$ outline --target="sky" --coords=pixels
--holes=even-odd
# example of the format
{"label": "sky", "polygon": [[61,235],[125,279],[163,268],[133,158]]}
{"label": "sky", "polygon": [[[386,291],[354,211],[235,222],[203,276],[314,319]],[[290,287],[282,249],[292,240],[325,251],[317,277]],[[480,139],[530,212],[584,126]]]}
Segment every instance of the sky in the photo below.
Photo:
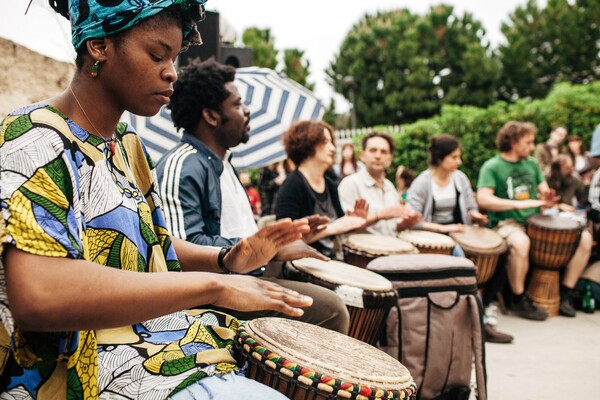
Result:
{"label": "sky", "polygon": [[[270,29],[277,50],[292,48],[303,50],[310,63],[309,82],[315,84],[315,93],[327,106],[331,97],[335,97],[339,112],[347,109],[348,103],[333,91],[326,82],[324,71],[334,59],[340,45],[351,28],[366,14],[405,8],[416,14],[425,14],[432,5],[439,4],[441,0],[369,0],[365,1],[331,0],[304,0],[298,3],[281,0],[208,0],[206,9],[218,12],[234,29],[240,38],[245,28],[254,27]],[[35,51],[62,61],[71,61],[74,54],[69,44],[68,23],[60,16],[50,16],[44,8],[48,1],[34,0],[27,17],[23,15],[29,0],[0,0],[0,37],[8,38]],[[492,47],[504,41],[500,29],[502,23],[508,21],[508,16],[516,7],[526,4],[526,0],[444,0],[443,3],[454,6],[456,14],[470,13],[482,23]],[[546,0],[536,0],[542,6]]]}

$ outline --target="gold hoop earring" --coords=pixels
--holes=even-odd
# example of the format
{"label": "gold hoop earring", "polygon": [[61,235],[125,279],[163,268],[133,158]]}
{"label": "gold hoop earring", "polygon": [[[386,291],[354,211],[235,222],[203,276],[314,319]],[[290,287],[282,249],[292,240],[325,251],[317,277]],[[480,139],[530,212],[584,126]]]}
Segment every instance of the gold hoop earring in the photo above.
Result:
{"label": "gold hoop earring", "polygon": [[91,69],[91,73],[89,74],[93,77],[95,77],[97,76],[100,69],[100,62],[98,59],[94,64]]}

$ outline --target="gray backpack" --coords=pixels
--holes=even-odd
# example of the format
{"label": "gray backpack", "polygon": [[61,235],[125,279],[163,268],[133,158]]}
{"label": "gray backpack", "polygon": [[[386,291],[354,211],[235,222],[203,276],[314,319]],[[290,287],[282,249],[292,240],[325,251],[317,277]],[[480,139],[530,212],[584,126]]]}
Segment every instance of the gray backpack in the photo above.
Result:
{"label": "gray backpack", "polygon": [[486,377],[481,303],[477,296],[477,287],[474,263],[466,258],[435,254],[416,254],[380,257],[370,262],[366,268],[382,275],[391,281],[398,294],[398,302],[390,311],[385,327],[380,336],[379,347],[402,363],[410,372],[417,384],[417,399],[426,400],[430,399],[467,400],[470,393],[472,367],[474,362],[478,400],[486,400]]}

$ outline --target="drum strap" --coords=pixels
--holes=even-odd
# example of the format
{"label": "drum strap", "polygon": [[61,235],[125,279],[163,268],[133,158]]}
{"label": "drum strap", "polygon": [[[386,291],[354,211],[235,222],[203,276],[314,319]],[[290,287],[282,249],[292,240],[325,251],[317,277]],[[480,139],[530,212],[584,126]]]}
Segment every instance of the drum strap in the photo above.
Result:
{"label": "drum strap", "polygon": [[438,286],[428,287],[424,286],[412,288],[397,288],[398,297],[402,298],[421,297],[426,296],[430,293],[438,292],[455,291],[461,295],[476,295],[478,291],[478,288],[476,284],[471,284],[467,285],[460,285]]}

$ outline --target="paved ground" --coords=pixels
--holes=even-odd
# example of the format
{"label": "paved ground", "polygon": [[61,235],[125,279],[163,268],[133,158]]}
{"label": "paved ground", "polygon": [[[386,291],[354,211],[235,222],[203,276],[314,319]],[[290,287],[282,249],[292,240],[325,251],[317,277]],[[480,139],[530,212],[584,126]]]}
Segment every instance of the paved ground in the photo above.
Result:
{"label": "paved ground", "polygon": [[511,315],[498,315],[499,329],[515,336],[515,341],[511,344],[486,344],[486,350],[488,382],[488,400],[508,399],[513,400],[529,399],[534,400],[561,400],[565,399],[592,400],[600,399],[600,310],[593,314],[577,313],[577,318],[553,317],[543,322],[528,321]]}

